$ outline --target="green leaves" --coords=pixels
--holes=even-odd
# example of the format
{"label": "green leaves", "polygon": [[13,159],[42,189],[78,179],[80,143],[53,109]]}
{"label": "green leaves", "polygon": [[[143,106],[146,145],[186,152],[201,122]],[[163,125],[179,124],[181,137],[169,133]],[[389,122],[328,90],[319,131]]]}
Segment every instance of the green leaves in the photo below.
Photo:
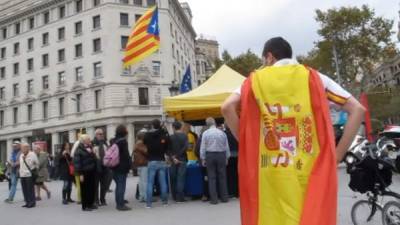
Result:
{"label": "green leaves", "polygon": [[233,69],[244,76],[248,76],[254,70],[259,68],[262,64],[262,60],[254,53],[249,49],[248,49],[246,53],[243,53],[233,58],[232,57],[227,50],[224,50],[222,54],[222,62],[221,60],[217,60],[215,64],[216,65],[216,69],[218,69],[221,65],[226,64]]}

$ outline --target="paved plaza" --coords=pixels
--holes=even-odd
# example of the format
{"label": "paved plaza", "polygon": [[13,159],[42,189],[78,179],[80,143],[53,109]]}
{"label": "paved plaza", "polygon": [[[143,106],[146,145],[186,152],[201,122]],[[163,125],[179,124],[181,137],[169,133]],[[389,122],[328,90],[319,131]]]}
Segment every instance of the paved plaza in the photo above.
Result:
{"label": "paved plaza", "polygon": [[[159,202],[155,203],[153,209],[145,209],[143,204],[133,200],[133,196],[136,189],[137,178],[129,178],[128,181],[126,198],[130,201],[129,206],[133,207],[133,211],[123,212],[115,211],[114,193],[108,193],[108,201],[109,205],[93,212],[82,212],[79,205],[73,204],[65,206],[61,204],[61,195],[60,195],[62,183],[58,181],[47,183],[52,192],[52,198],[49,200],[45,199],[37,203],[37,207],[29,210],[21,207],[23,203],[22,193],[19,185],[15,204],[7,204],[0,201],[0,225],[89,225],[123,225],[127,224],[154,225],[160,224],[165,225],[240,225],[239,201],[235,199],[226,204],[220,204],[215,206],[199,201],[192,201],[182,204],[171,203],[168,207],[161,206]],[[343,167],[339,171],[340,184],[339,201],[338,225],[351,225],[350,212],[353,202],[366,197],[361,195],[353,193],[347,186],[349,178]],[[400,191],[400,176],[393,176],[394,184],[390,187],[394,191]],[[5,199],[7,195],[7,187],[6,183],[0,183],[0,196],[1,200]]]}

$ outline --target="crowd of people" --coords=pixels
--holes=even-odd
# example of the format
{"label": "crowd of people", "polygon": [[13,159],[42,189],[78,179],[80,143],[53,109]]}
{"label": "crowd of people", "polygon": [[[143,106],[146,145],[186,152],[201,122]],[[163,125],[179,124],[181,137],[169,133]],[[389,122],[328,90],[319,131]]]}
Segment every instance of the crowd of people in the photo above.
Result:
{"label": "crowd of people", "polygon": [[[115,183],[115,194],[116,210],[125,211],[131,210],[125,197],[126,188],[136,188],[127,186],[127,178],[130,171],[134,170],[140,178],[137,187],[137,199],[144,204],[146,208],[152,208],[152,204],[155,200],[154,194],[159,195],[163,204],[168,205],[170,193],[173,200],[178,203],[186,202],[188,198],[200,198],[213,204],[218,204],[219,201],[228,203],[229,197],[238,197],[237,168],[237,142],[228,129],[217,125],[213,118],[208,118],[205,126],[199,135],[194,132],[190,124],[177,121],[172,124],[173,133],[170,135],[159,119],[152,120],[151,129],[142,129],[135,135],[136,139],[133,148],[128,147],[128,129],[123,125],[119,125],[116,129],[114,137],[107,142],[103,129],[96,129],[93,141],[87,133],[80,135],[79,140],[74,143],[63,143],[56,160],[58,178],[62,181],[61,193],[62,204],[67,205],[75,202],[81,205],[83,211],[91,211],[107,205],[106,194],[111,191],[110,187],[113,179]],[[35,145],[31,148],[29,144],[16,141],[13,145],[13,150],[7,164],[10,179],[9,186],[9,195],[5,202],[13,203],[17,187],[20,178],[25,203],[24,207],[30,208],[35,207],[37,202],[42,200],[41,190],[44,190],[49,199],[52,195],[45,183],[49,178],[49,154],[40,145]],[[201,182],[204,190],[201,196],[187,196],[185,188],[188,164],[195,164],[201,167]],[[118,163],[112,167],[105,163],[105,158],[112,148],[118,149]],[[72,188],[75,187],[77,199],[72,200]]]}

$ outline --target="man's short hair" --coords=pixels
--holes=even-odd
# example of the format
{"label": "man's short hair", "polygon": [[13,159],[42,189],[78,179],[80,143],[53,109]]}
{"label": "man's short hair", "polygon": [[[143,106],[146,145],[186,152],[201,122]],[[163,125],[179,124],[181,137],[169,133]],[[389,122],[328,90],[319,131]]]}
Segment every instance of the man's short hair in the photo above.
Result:
{"label": "man's short hair", "polygon": [[216,124],[216,122],[214,118],[210,117],[209,116],[206,120],[206,124],[208,127],[213,126],[217,125]]}
{"label": "man's short hair", "polygon": [[292,58],[292,49],[290,45],[286,40],[281,37],[275,37],[270,39],[265,43],[264,48],[262,54],[262,56],[266,57],[268,52],[269,52],[277,59],[275,60],[279,60],[287,58]]}
{"label": "man's short hair", "polygon": [[159,119],[155,119],[152,121],[152,125],[154,129],[160,129],[161,127],[161,121]]}
{"label": "man's short hair", "polygon": [[180,130],[182,127],[182,123],[178,121],[174,121],[172,125],[175,131],[176,130]]}

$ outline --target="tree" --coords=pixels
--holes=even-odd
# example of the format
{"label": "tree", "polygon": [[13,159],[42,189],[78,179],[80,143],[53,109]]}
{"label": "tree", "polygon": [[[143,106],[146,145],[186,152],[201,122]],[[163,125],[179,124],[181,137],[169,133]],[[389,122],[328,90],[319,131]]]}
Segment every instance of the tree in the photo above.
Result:
{"label": "tree", "polygon": [[372,74],[374,66],[394,57],[397,53],[395,45],[391,39],[392,31],[393,21],[376,16],[374,10],[365,5],[360,8],[356,7],[345,7],[329,9],[326,11],[316,10],[316,20],[320,25],[318,32],[322,39],[316,42],[314,48],[309,52],[307,56],[299,56],[298,58],[302,63],[307,64],[320,70],[328,74],[334,75],[336,71],[334,61],[334,54],[333,49],[336,49],[339,66],[339,72],[342,78],[342,85],[347,86],[353,85],[357,75],[362,73],[363,77],[360,81],[362,87],[366,77]]}
{"label": "tree", "polygon": [[216,67],[216,71],[221,65],[225,64],[244,76],[248,76],[254,70],[259,68],[262,64],[262,62],[260,58],[254,53],[249,49],[246,53],[243,53],[233,58],[232,57],[227,50],[224,50],[222,54],[222,60],[217,59],[215,62]]}

